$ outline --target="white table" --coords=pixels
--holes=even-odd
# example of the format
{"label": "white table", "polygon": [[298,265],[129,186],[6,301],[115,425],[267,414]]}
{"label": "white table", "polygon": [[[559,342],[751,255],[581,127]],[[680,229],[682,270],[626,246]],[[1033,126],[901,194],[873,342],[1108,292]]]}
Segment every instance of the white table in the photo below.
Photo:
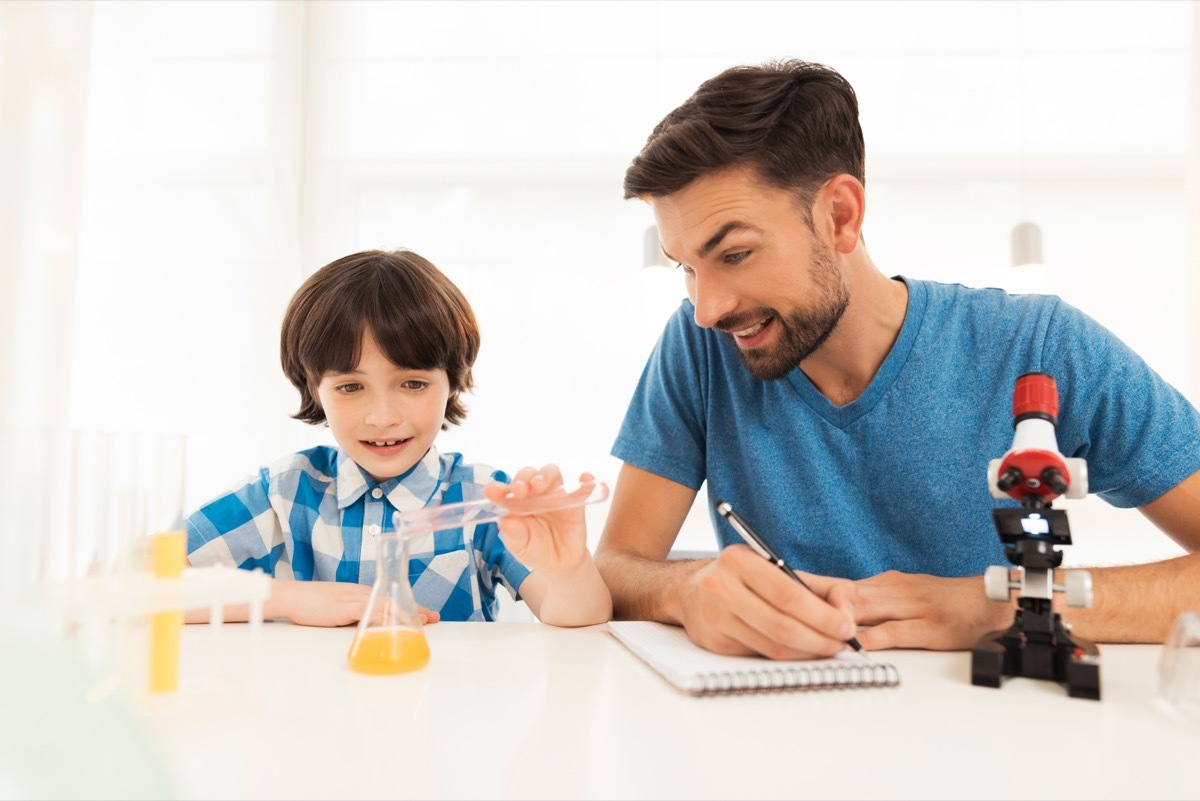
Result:
{"label": "white table", "polygon": [[260,667],[246,670],[243,654],[254,653],[249,626],[224,625],[220,656],[242,674],[218,694],[207,677],[211,644],[206,625],[185,628],[184,683],[177,696],[157,700],[147,714],[159,737],[180,798],[206,799],[509,798],[515,799],[788,798],[1190,798],[1200,798],[1200,723],[1177,715],[1156,698],[1159,646],[1101,646],[1101,702],[1072,698],[1055,682],[1010,677],[999,690],[969,684],[970,653],[895,651],[881,655],[901,670],[900,687],[697,698],[680,694],[616,641],[605,627],[560,629],[536,623],[441,623],[425,628],[433,659],[423,672],[389,677],[360,676],[347,670],[345,656],[355,630],[306,628],[275,622],[263,626]]}

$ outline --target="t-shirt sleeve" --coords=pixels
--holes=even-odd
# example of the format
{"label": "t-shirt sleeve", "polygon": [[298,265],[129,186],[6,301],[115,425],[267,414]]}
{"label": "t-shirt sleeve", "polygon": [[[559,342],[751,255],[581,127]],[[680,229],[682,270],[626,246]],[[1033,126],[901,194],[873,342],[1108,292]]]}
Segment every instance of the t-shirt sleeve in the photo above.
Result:
{"label": "t-shirt sleeve", "polygon": [[203,505],[186,519],[188,562],[194,566],[224,564],[246,569],[260,568],[272,577],[284,547],[282,532],[278,517],[270,502],[269,473],[265,468],[235,488]]}
{"label": "t-shirt sleeve", "polygon": [[685,303],[669,320],[650,355],[628,407],[611,454],[622,461],[699,491],[705,477],[706,431],[704,403],[708,361],[700,331],[690,319],[690,304]]}
{"label": "t-shirt sleeve", "polygon": [[506,588],[515,600],[521,600],[518,590],[521,584],[532,571],[517,559],[504,545],[496,523],[489,523],[476,530],[477,546],[484,559],[485,567],[481,572],[491,584],[498,583]]}
{"label": "t-shirt sleeve", "polygon": [[1110,330],[1065,302],[1060,302],[1050,320],[1042,356],[1043,370],[1056,378],[1060,404],[1058,432],[1060,450],[1066,455],[1087,460],[1089,490],[1116,507],[1139,507],[1151,502],[1200,469],[1200,414],[1192,403]]}

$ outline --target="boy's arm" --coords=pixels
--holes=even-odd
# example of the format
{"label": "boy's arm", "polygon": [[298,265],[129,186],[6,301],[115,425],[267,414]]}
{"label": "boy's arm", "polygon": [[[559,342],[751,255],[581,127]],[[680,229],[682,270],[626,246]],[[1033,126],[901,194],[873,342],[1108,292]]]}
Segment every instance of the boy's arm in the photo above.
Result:
{"label": "boy's arm", "polygon": [[[497,523],[506,547],[515,558],[533,571],[518,587],[519,594],[542,623],[561,626],[583,626],[606,622],[611,618],[612,604],[610,593],[588,550],[585,511],[581,505],[537,514],[509,514]],[[555,465],[547,465],[538,470],[529,466],[518,472],[511,484],[495,482],[484,488],[485,497],[502,506],[561,492],[562,475]],[[586,474],[580,479],[585,482],[593,479]]]}
{"label": "boy's arm", "polygon": [[[188,561],[196,568],[212,564],[224,564],[245,569],[255,565],[270,574],[270,593],[263,606],[263,619],[286,619],[300,625],[334,627],[356,624],[365,613],[371,590],[369,586],[346,582],[308,581],[275,578],[273,574],[284,540],[283,530],[277,513],[271,503],[269,472],[264,468],[234,489],[210,501],[187,518],[189,545]],[[244,623],[249,617],[249,604],[235,604],[224,607],[223,620]],[[209,622],[209,611],[203,608],[185,611],[185,621],[191,623]],[[418,606],[418,613],[424,623],[436,622],[441,618],[439,613]]]}
{"label": "boy's arm", "polygon": [[567,627],[591,625],[607,622],[611,617],[612,609],[611,596],[590,555],[575,570],[555,571],[536,568],[520,585],[519,594],[542,623]]}
{"label": "boy's arm", "polygon": [[[371,590],[368,586],[354,583],[321,581],[298,581],[287,579],[271,578],[270,593],[263,606],[263,619],[286,619],[300,625],[327,627],[345,626],[357,623],[365,613]],[[249,603],[225,606],[223,620],[230,622],[246,622],[249,618]],[[205,609],[193,609],[185,612],[185,621],[189,623],[209,623],[209,611]],[[440,618],[439,613],[418,606],[422,623],[436,623]]]}

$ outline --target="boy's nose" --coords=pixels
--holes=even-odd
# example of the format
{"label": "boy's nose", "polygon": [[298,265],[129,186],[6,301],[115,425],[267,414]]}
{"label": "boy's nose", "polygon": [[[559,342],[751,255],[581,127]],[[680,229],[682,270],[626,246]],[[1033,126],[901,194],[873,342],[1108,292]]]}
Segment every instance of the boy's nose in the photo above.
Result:
{"label": "boy's nose", "polygon": [[401,403],[391,398],[385,396],[374,400],[367,409],[365,420],[366,424],[379,428],[386,428],[400,422],[403,418]]}

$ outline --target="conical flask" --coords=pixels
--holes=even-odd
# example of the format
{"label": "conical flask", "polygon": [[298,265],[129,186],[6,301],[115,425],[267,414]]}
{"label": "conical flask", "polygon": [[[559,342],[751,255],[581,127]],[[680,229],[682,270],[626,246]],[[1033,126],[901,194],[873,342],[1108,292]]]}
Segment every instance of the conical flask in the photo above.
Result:
{"label": "conical flask", "polygon": [[423,668],[429,662],[430,654],[409,580],[409,549],[410,537],[406,534],[393,534],[380,537],[375,580],[367,606],[348,654],[349,668],[357,673],[380,675],[403,673]]}

